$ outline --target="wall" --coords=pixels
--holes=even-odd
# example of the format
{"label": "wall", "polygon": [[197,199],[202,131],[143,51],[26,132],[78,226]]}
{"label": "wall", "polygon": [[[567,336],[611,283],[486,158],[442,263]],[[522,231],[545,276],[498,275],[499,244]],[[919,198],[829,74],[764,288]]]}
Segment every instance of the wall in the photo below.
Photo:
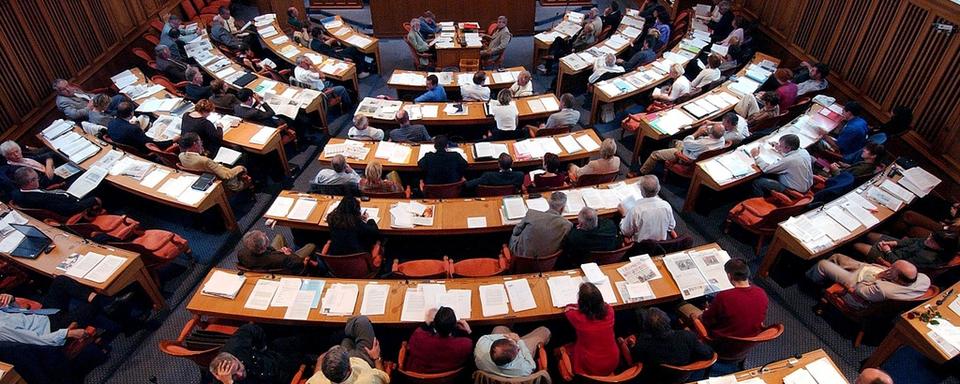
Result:
{"label": "wall", "polygon": [[179,4],[179,0],[0,0],[0,64],[0,137],[16,137],[39,122],[50,119],[53,108],[53,94],[50,86],[53,79],[62,77],[82,84],[147,29],[149,21],[160,13],[166,13]]}
{"label": "wall", "polygon": [[[885,120],[894,106],[905,105],[913,108],[915,116],[915,133],[907,136],[907,141],[956,180],[960,179],[960,58],[960,5],[944,0],[746,0],[741,2],[744,13],[760,23],[760,30],[799,59],[814,62],[825,62],[831,66],[831,88],[861,101],[872,115]],[[955,25],[953,35],[935,32],[934,22]]]}

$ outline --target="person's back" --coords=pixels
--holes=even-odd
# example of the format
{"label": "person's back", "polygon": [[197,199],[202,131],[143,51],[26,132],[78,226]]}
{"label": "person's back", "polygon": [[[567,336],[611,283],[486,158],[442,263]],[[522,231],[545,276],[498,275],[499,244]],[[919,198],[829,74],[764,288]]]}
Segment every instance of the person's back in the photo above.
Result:
{"label": "person's back", "polygon": [[453,183],[461,180],[464,171],[466,167],[466,162],[460,154],[456,152],[440,151],[426,154],[423,158],[418,161],[419,168],[423,174],[424,183],[429,184],[444,184]]}
{"label": "person's back", "polygon": [[151,140],[147,137],[139,127],[121,118],[115,118],[107,124],[107,132],[111,140],[117,143],[130,146],[142,151],[146,150],[145,144]]}
{"label": "person's back", "polygon": [[571,222],[555,211],[542,212],[530,209],[521,222],[515,227],[510,243],[510,249],[514,255],[520,257],[533,258],[547,256],[556,252],[561,248],[564,238],[573,226]]}
{"label": "person's back", "polygon": [[422,327],[418,327],[411,336],[407,344],[407,354],[405,364],[405,369],[412,372],[423,373],[438,373],[450,371],[464,366],[470,357],[473,350],[473,342],[469,337],[452,335],[445,337]]}
{"label": "person's back", "polygon": [[581,285],[579,302],[584,302],[584,291],[588,290],[598,297],[589,300],[598,301],[599,309],[604,315],[600,318],[593,318],[585,314],[581,303],[579,309],[568,309],[565,314],[576,333],[576,339],[571,350],[573,371],[578,374],[601,376],[613,374],[619,363],[619,349],[615,339],[614,328],[614,312],[611,306],[603,302],[602,296],[597,287],[590,283]]}
{"label": "person's back", "polygon": [[762,331],[768,305],[768,297],[763,289],[754,285],[739,287],[719,292],[702,315],[701,320],[712,338],[723,337],[754,337]]}
{"label": "person's back", "polygon": [[620,246],[619,230],[612,220],[606,219],[599,219],[596,228],[586,230],[578,227],[573,228],[567,236],[565,240],[565,250],[569,253],[579,256],[583,256],[592,251],[610,251],[616,249]]}
{"label": "person's back", "polygon": [[280,383],[289,382],[296,368],[297,361],[277,351],[271,350],[268,345],[267,335],[261,327],[255,324],[247,324],[240,327],[227,341],[220,350],[221,353],[227,353],[233,356],[243,364],[246,376],[241,382],[245,383]]}
{"label": "person's back", "polygon": [[425,142],[430,140],[431,138],[424,125],[416,124],[407,124],[392,130],[389,134],[390,141],[395,142]]}

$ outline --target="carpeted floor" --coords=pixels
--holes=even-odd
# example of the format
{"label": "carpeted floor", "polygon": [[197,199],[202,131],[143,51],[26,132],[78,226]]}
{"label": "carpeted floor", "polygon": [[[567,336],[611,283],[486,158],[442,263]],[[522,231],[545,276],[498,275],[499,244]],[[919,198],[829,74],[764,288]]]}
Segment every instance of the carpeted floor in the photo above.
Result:
{"label": "carpeted floor", "polygon": [[[191,316],[185,309],[186,302],[208,270],[214,266],[232,268],[236,262],[236,248],[241,234],[252,228],[283,234],[293,243],[294,235],[284,228],[266,229],[261,218],[280,188],[307,189],[310,180],[321,167],[313,160],[321,147],[311,144],[290,159],[303,170],[293,180],[273,184],[249,200],[233,202],[240,231],[233,233],[200,231],[195,223],[205,221],[215,224],[219,217],[196,217],[130,197],[109,202],[112,209],[140,219],[146,226],[167,229],[181,234],[191,242],[194,260],[183,258],[162,274],[163,287],[170,309],[155,316],[163,320],[162,326],[154,332],[142,331],[130,337],[122,336],[113,342],[110,358],[86,377],[86,383],[201,383],[203,369],[185,359],[170,357],[160,352],[157,346],[160,340],[174,339]],[[759,346],[746,361],[746,366],[755,366],[821,347],[832,357],[848,379],[853,380],[862,361],[871,354],[890,326],[878,324],[860,348],[852,348],[853,329],[846,322],[833,316],[817,317],[811,308],[817,300],[816,293],[802,287],[794,281],[805,266],[800,263],[781,263],[784,277],[757,281],[771,296],[767,322],[785,324],[786,332],[776,340]],[[662,195],[675,208],[679,232],[693,235],[696,245],[716,241],[733,256],[748,259],[755,268],[759,261],[752,251],[753,239],[734,231],[726,235],[722,228],[726,213],[744,191],[731,191],[721,194],[704,192],[698,210],[691,213],[680,213],[687,187],[684,182],[672,180],[664,183]],[[884,366],[899,383],[958,383],[956,363],[951,367],[936,367],[917,352],[904,347]],[[490,246],[505,242],[505,233],[481,238],[441,239],[417,245],[419,254],[462,256],[490,255]],[[400,39],[381,39],[380,44],[384,75],[389,75],[396,67],[409,68],[409,51]],[[504,66],[530,65],[532,36],[515,36],[508,49]],[[382,76],[375,74],[360,81],[360,96],[395,95]],[[331,120],[329,131],[331,135],[344,137],[351,115],[343,115]],[[401,332],[391,332],[384,344],[389,357],[395,357],[396,345],[407,336]],[[602,136],[620,139],[619,125],[616,118],[613,123],[594,126]],[[551,88],[554,77],[534,75],[534,85],[538,93]],[[369,25],[369,13],[364,11],[342,12],[346,19]],[[391,248],[405,250],[421,239],[389,239]],[[624,159],[630,159],[633,136],[628,136],[620,146],[619,155]],[[559,8],[539,8],[537,16],[544,26]],[[306,233],[296,235],[296,240],[320,243],[325,240],[320,235]],[[233,13],[241,18],[249,18],[257,11],[242,7]],[[308,332],[332,332],[327,329],[313,329]],[[602,7],[610,1],[598,1]],[[550,324],[562,328],[565,324]],[[734,367],[716,367],[721,370]],[[624,164],[622,174],[628,170]]]}

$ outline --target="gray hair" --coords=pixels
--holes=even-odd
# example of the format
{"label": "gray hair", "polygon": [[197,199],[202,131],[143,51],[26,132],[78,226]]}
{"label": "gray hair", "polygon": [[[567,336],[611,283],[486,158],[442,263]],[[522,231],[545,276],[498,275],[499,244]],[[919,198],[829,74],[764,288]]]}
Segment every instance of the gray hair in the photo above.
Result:
{"label": "gray hair", "polygon": [[186,69],[184,73],[187,80],[192,82],[193,79],[200,73],[198,68],[194,66],[191,65]]}
{"label": "gray hair", "polygon": [[642,196],[646,198],[657,196],[660,190],[660,184],[658,178],[654,175],[645,175],[640,178],[640,184]]}
{"label": "gray hair", "polygon": [[581,229],[588,230],[592,230],[598,226],[598,218],[596,210],[589,207],[583,207],[578,214],[578,221],[580,225]]}
{"label": "gray hair", "polygon": [[297,66],[301,66],[304,62],[308,62],[312,65],[313,64],[309,57],[305,56],[301,56],[296,59],[296,64]]}
{"label": "gray hair", "polygon": [[266,235],[263,231],[257,230],[251,230],[245,234],[242,238],[242,243],[244,246],[246,248],[257,253],[262,253],[267,249],[268,239]]}
{"label": "gray hair", "polygon": [[331,165],[333,169],[336,173],[341,173],[345,170],[346,166],[346,158],[342,155],[335,155],[331,161]]}
{"label": "gray hair", "polygon": [[58,90],[65,87],[69,84],[67,80],[60,78],[58,78],[52,81],[52,88],[56,90]]}
{"label": "gray hair", "polygon": [[11,140],[8,140],[0,144],[0,155],[1,153],[4,157],[5,156],[9,153],[15,150],[20,150],[21,148],[17,143]]}
{"label": "gray hair", "polygon": [[368,118],[364,115],[355,115],[353,119],[354,126],[358,128],[366,128],[369,124]]}
{"label": "gray hair", "polygon": [[507,17],[502,15],[498,17],[498,21],[502,20],[505,24],[508,20]]}
{"label": "gray hair", "polygon": [[557,191],[552,193],[548,201],[549,209],[562,213],[564,208],[566,205],[567,199],[566,195],[562,192]]}
{"label": "gray hair", "polygon": [[156,56],[161,56],[165,51],[169,51],[169,47],[163,44],[159,44],[155,47],[154,52]]}
{"label": "gray hair", "polygon": [[329,380],[334,383],[339,383],[347,379],[351,369],[348,351],[340,345],[335,345],[328,350],[324,355],[322,363],[320,365],[320,369],[323,375]]}
{"label": "gray hair", "polygon": [[600,148],[600,154],[602,158],[607,159],[614,157],[616,155],[617,147],[616,142],[611,138],[607,138],[602,141]]}
{"label": "gray hair", "polygon": [[721,125],[711,125],[708,132],[711,137],[717,139],[717,138],[721,138],[725,135],[725,130],[723,126]]}

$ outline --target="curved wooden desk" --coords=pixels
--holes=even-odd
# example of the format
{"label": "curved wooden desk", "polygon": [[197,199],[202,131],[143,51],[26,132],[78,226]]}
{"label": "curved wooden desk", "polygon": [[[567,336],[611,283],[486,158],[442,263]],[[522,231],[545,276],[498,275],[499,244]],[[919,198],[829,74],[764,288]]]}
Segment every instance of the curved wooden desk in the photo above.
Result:
{"label": "curved wooden desk", "polygon": [[[92,289],[98,293],[113,297],[134,282],[139,283],[153,303],[153,307],[158,310],[165,308],[166,304],[157,283],[145,266],[143,261],[138,253],[101,245],[54,227],[18,211],[22,216],[28,220],[28,224],[34,226],[47,235],[53,242],[54,248],[47,253],[41,255],[35,259],[29,259],[11,256],[0,252],[1,257],[41,275],[51,278],[65,273],[56,267],[74,253],[84,255],[89,252],[94,252],[100,254],[118,256],[127,259],[107,280],[102,283],[80,278],[73,278],[78,282]],[[0,203],[0,211],[6,211],[12,209],[4,204]]]}
{"label": "curved wooden desk", "polygon": [[[596,48],[613,53],[617,56],[628,50],[635,40],[641,35],[644,28],[644,21],[642,18],[626,15],[626,11],[616,32],[610,36],[620,36],[629,42],[621,46],[613,46],[611,38],[596,43],[586,50]],[[585,63],[576,62],[569,59],[572,55],[577,55],[580,53],[572,53],[560,59],[557,77],[556,93],[561,94],[564,92],[563,83],[565,76],[571,76],[583,73],[592,73],[594,57]],[[640,32],[633,39],[623,32],[635,33]]]}
{"label": "curved wooden desk", "polygon": [[929,307],[938,306],[937,301],[943,300],[939,307],[939,311],[943,319],[954,325],[960,324],[960,314],[952,308],[960,308],[960,281],[947,288],[940,294],[915,308],[900,315],[894,327],[865,363],[864,367],[879,367],[894,353],[903,345],[907,345],[920,352],[929,359],[939,365],[943,365],[958,355],[954,348],[949,353],[942,348],[943,341],[940,336],[936,334],[938,340],[933,339],[934,332],[927,323],[922,322],[918,316],[909,316],[912,311],[924,312]]}
{"label": "curved wooden desk", "polygon": [[[359,93],[359,85],[357,75],[356,65],[336,58],[326,56],[318,53],[312,50],[308,47],[302,47],[284,34],[278,22],[273,19],[272,25],[278,33],[266,38],[259,34],[260,28],[257,34],[260,38],[264,46],[278,57],[295,66],[297,58],[304,55],[310,58],[316,68],[326,76],[339,81],[352,83],[353,89]],[[337,70],[332,70],[332,65],[340,66]]]}
{"label": "curved wooden desk", "polygon": [[[483,106],[484,102],[471,102],[450,101],[446,102],[431,102],[425,103],[403,102],[404,109],[414,105],[421,106],[435,106],[437,110],[437,117],[424,117],[418,120],[412,120],[412,124],[421,124],[429,126],[495,125],[494,117],[485,115]],[[559,100],[555,94],[544,94],[513,99],[519,113],[518,117],[520,122],[547,118],[551,114],[560,110]],[[397,122],[392,115],[387,118],[383,116],[378,117],[372,112],[364,111],[364,105],[378,99],[371,97],[365,97],[354,114],[369,116],[371,125],[379,125],[396,126]],[[449,104],[462,104],[467,113],[454,115],[447,114],[443,109]],[[541,111],[533,111],[530,103],[542,103],[541,99],[548,100],[558,107],[554,108],[545,108]],[[518,124],[518,129],[522,129],[522,124]]]}
{"label": "curved wooden desk", "polygon": [[[557,21],[549,30],[538,33],[534,37],[534,42],[532,68],[536,68],[540,62],[540,58],[544,56],[544,52],[548,51],[555,37],[560,37],[568,41],[576,36],[580,31],[587,18],[585,12],[575,12],[581,15],[579,23],[573,22],[570,15],[576,11],[567,11],[561,20]],[[567,29],[571,27],[564,26],[564,24],[580,27],[573,29]],[[569,5],[575,5],[571,1]]]}
{"label": "curved wooden desk", "polygon": [[[645,138],[656,140],[661,140],[690,131],[696,126],[704,122],[720,116],[734,108],[736,102],[727,105],[703,116],[697,117],[686,110],[685,106],[702,102],[707,99],[718,96],[732,97],[739,102],[743,95],[730,89],[730,85],[734,82],[728,80],[720,86],[683,103],[675,105],[670,109],[642,116],[640,123],[640,128],[637,133],[638,137],[635,141],[631,163],[636,163]],[[693,122],[681,128],[679,132],[671,133],[655,127],[660,117],[680,113],[686,119]],[[752,64],[758,65],[765,60],[779,65],[780,60],[765,54],[757,52],[750,63],[744,66],[735,76],[739,78],[745,76],[748,67]],[[607,98],[606,94],[601,92]]]}
{"label": "curved wooden desk", "polygon": [[[281,142],[279,130],[275,130],[264,144],[259,144],[253,143],[249,140],[260,131],[264,126],[247,121],[241,121],[239,125],[228,130],[223,135],[223,142],[232,146],[239,147],[242,151],[261,155],[265,155],[275,152],[280,162],[281,168],[285,175],[289,176],[290,169],[284,147]],[[154,85],[151,81],[147,79],[139,68],[131,68],[130,70],[138,79],[138,84],[142,84],[148,86]],[[152,97],[162,99],[175,97],[164,89],[149,95],[143,95],[139,100],[145,100]],[[158,116],[166,113],[156,112],[153,115]],[[154,138],[158,140],[166,140],[171,138]]]}
{"label": "curved wooden desk", "polygon": [[[390,207],[398,202],[406,202],[410,199],[397,199],[375,198],[361,202],[361,207],[379,209],[379,228],[383,235],[416,235],[425,236],[491,233],[511,231],[520,220],[505,220],[502,216],[503,197],[490,197],[488,198],[460,198],[441,200],[416,200],[422,204],[435,206],[433,226],[416,226],[412,228],[391,228]],[[275,216],[265,213],[264,218],[274,220],[280,225],[299,229],[324,231],[328,229],[325,219],[327,211],[331,203],[341,200],[341,196],[333,196],[302,193],[294,191],[281,191],[278,197],[300,198],[302,197],[315,199],[318,205],[308,216],[306,220],[296,220],[283,216]],[[469,217],[486,217],[486,228],[470,228],[467,222]],[[614,183],[577,189],[607,188],[622,183],[632,186],[639,181],[639,177]],[[597,209],[599,215],[618,215],[616,208]],[[574,222],[577,218],[577,212],[565,212],[564,216]],[[570,194],[573,189],[561,191]],[[543,193],[544,198],[549,197],[549,193]]]}
{"label": "curved wooden desk", "polygon": [[[405,161],[401,163],[395,163],[382,158],[375,158],[377,150],[382,143],[377,141],[360,141],[369,151],[363,159],[347,157],[348,164],[354,168],[364,168],[375,159],[381,162],[384,169],[389,171],[393,170],[411,172],[419,172],[418,162],[421,146],[433,151],[433,144],[410,145],[404,144],[394,144],[409,146],[411,150]],[[574,153],[568,153],[558,142],[557,146],[561,148],[561,152],[557,154],[562,162],[569,162],[585,160],[599,153],[599,146],[602,140],[592,128],[563,135],[545,137],[542,139],[555,141],[560,138],[570,136],[576,138],[587,136],[596,143],[598,148],[592,151],[586,151],[582,148]],[[460,143],[459,148],[465,153],[469,170],[495,170],[500,168],[496,159],[477,160],[474,153],[474,143]],[[541,165],[542,159],[531,159],[518,160],[517,152],[514,145],[518,140],[496,141],[506,145],[510,155],[515,159],[513,164],[514,168],[537,167]],[[332,156],[323,151],[318,157],[318,161],[325,166],[329,166]],[[344,143],[349,139],[331,138],[327,145]]]}
{"label": "curved wooden desk", "polygon": [[[472,77],[475,72],[436,72],[414,71],[395,69],[388,81],[387,85],[397,90],[399,95],[401,92],[412,93],[419,92],[421,93],[427,90],[425,83],[427,76],[432,74],[438,75],[439,85],[443,86],[449,98],[451,92],[459,93],[461,83],[460,78],[469,76],[471,79],[469,84],[472,84]],[[487,81],[483,84],[491,89],[491,98],[495,99],[497,94],[497,90],[511,87],[516,82],[516,78],[525,68],[521,66],[516,67],[504,68],[503,71],[489,70],[484,71],[487,76]],[[415,76],[424,82],[414,82],[404,77]],[[504,77],[499,80],[493,75],[502,74],[496,77]],[[509,74],[509,80],[505,77]],[[401,100],[405,97],[397,97]]]}
{"label": "curved wooden desk", "polygon": [[[140,181],[127,176],[117,175],[107,175],[104,179],[119,188],[151,201],[191,212],[200,213],[218,205],[227,230],[234,231],[238,226],[233,212],[225,193],[224,187],[219,180],[215,180],[202,200],[195,204],[188,204],[180,201],[161,192],[160,189],[166,181],[189,173],[154,163],[131,154],[124,155],[154,164],[154,170],[163,169],[170,172],[152,188],[142,185]],[[73,130],[96,145],[101,147],[100,151],[88,159],[76,165],[83,169],[87,170],[110,151],[111,147],[105,143],[101,144],[100,140],[83,132],[79,126],[74,126]],[[46,140],[42,133],[37,133],[37,138],[53,151],[58,153],[50,141]]]}
{"label": "curved wooden desk", "polygon": [[[790,358],[765,364],[762,371],[758,368],[753,368],[734,373],[735,378],[740,382],[745,382],[750,379],[759,378],[766,383],[783,383],[786,376],[798,370],[805,368],[807,365],[823,358],[827,359],[832,367],[838,371],[842,377],[842,371],[837,367],[835,362],[821,348],[813,351],[802,354],[799,359]],[[836,382],[831,384],[849,384],[845,377],[842,382]],[[703,382],[701,381],[689,383],[691,384]]]}
{"label": "curved wooden desk", "polygon": [[377,74],[382,73],[379,45],[379,39],[375,37],[360,32],[342,19],[340,15],[334,15],[334,16],[322,19],[321,22],[325,30],[342,43],[354,47],[364,54],[373,55],[377,64]]}
{"label": "curved wooden desk", "polygon": [[[415,327],[423,322],[402,322],[401,318],[405,289],[420,283],[444,283],[448,289],[471,289],[471,315],[468,319],[471,324],[487,325],[550,320],[563,316],[564,308],[553,307],[547,277],[560,275],[583,276],[580,269],[546,272],[541,276],[530,274],[499,276],[480,278],[455,278],[443,280],[375,280],[323,278],[328,288],[335,283],[358,284],[360,289],[353,315],[359,315],[365,284],[381,284],[390,286],[384,314],[368,316],[374,324],[396,327]],[[306,321],[284,319],[285,307],[272,307],[262,311],[243,307],[259,278],[273,278],[272,274],[246,273],[247,279],[234,300],[201,294],[200,290],[216,269],[215,268],[199,286],[187,305],[187,310],[195,315],[213,318],[280,324],[340,325],[348,320],[350,316],[323,316],[318,309],[312,309]],[[481,308],[479,286],[484,285],[502,283],[507,280],[527,278],[537,304],[537,308],[515,313],[511,307],[506,315],[483,317]],[[626,304],[616,288],[616,282],[624,280],[616,269],[627,262],[599,266],[603,273],[608,277],[617,297],[617,303],[613,305],[615,310],[623,310],[678,300],[681,295],[676,283],[658,256],[654,260],[663,277],[649,282],[656,299]],[[717,244],[711,243],[688,250],[721,249]],[[223,270],[232,273],[237,271]]]}
{"label": "curved wooden desk", "polygon": [[[465,32],[461,25],[468,22],[453,22],[455,30],[452,47],[441,47],[434,45],[436,52],[436,65],[441,68],[455,67],[459,67],[461,60],[466,59],[480,60],[480,52],[483,47],[470,47],[464,44]],[[488,27],[482,22],[477,22],[479,28],[478,33],[486,33]]]}

